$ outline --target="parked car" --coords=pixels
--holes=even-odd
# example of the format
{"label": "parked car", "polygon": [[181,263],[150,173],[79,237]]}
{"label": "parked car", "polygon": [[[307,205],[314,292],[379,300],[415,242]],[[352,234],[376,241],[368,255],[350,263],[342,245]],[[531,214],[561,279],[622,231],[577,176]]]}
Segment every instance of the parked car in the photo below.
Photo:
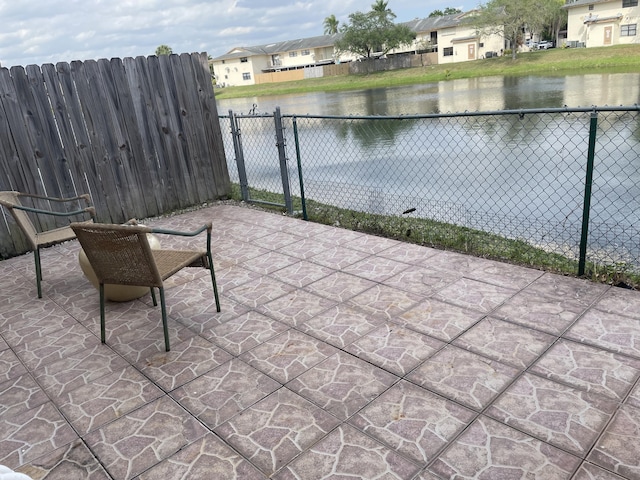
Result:
{"label": "parked car", "polygon": [[553,42],[547,41],[540,41],[542,42],[538,42],[537,47],[538,49],[543,50],[549,49],[554,47]]}

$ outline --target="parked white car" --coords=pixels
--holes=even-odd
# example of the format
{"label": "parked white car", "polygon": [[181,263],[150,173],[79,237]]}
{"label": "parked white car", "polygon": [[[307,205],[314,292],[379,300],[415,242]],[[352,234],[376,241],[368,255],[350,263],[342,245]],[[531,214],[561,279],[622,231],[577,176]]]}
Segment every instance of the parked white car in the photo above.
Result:
{"label": "parked white car", "polygon": [[537,43],[537,48],[541,50],[545,50],[551,48],[553,48],[553,42],[547,41],[542,41]]}

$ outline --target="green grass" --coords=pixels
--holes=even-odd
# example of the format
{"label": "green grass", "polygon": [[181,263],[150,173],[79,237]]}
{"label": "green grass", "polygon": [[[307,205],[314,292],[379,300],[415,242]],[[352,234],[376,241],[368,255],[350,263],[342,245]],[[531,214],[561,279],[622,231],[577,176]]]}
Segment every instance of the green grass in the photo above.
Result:
{"label": "green grass", "polygon": [[548,75],[561,75],[591,73],[595,71],[612,72],[640,72],[640,45],[621,45],[608,47],[571,49],[560,48],[522,53],[514,61],[508,56],[473,61],[389,71],[365,75],[346,75],[296,81],[216,89],[216,99],[275,95],[319,91],[333,91],[387,87],[436,82],[446,80],[489,76]]}
{"label": "green grass", "polygon": [[[427,219],[389,215],[370,214],[332,206],[307,199],[306,205],[307,215],[309,221],[338,227],[419,245],[458,252],[570,276],[577,276],[578,260],[536,247],[522,240],[506,238],[498,235]],[[585,278],[598,282],[633,288],[640,288],[640,273],[637,268],[627,264],[605,265],[587,261]],[[250,190],[250,198],[270,203],[253,205],[266,210],[285,212],[284,207],[279,207],[272,204],[284,205],[283,195],[259,190]],[[241,201],[240,186],[234,183],[232,191],[232,199]],[[294,210],[301,210],[301,198],[294,198]]]}

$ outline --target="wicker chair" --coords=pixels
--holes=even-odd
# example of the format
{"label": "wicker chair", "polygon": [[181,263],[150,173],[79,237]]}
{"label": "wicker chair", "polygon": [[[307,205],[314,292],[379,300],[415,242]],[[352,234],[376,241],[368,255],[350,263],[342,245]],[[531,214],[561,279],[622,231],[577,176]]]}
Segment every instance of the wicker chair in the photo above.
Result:
{"label": "wicker chair", "polygon": [[[105,284],[117,285],[145,286],[150,288],[153,304],[157,305],[154,287],[159,289],[166,352],[170,350],[164,289],[163,281],[186,267],[203,267],[209,269],[214,293],[217,311],[221,311],[211,252],[211,243],[212,223],[210,222],[192,232],[184,232],[154,228],[142,225],[128,225],[72,223],[71,227],[74,231],[94,271],[99,283],[101,327],[101,341],[105,344]],[[206,250],[181,250],[151,249],[147,234],[161,234],[193,237],[207,230]]]}
{"label": "wicker chair", "polygon": [[[90,198],[88,194],[67,198],[57,198],[12,191],[0,191],[0,204],[8,210],[24,234],[34,254],[38,298],[42,298],[42,290],[41,286],[42,274],[40,255],[40,249],[74,239],[75,235],[69,225],[44,231],[38,231],[34,225],[28,213],[71,218],[80,215],[90,215],[88,222],[93,222],[95,215],[95,209],[90,204]],[[24,205],[21,199],[30,199],[31,202],[36,201],[40,205],[54,202],[65,208],[75,202],[79,206],[86,205],[86,207],[71,211],[57,211],[31,207]]]}

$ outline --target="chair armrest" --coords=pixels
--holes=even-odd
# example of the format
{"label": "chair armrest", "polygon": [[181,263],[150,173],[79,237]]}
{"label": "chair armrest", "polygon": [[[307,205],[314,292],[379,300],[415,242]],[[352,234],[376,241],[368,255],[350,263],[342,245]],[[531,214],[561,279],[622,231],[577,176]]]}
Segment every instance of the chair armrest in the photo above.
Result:
{"label": "chair armrest", "polygon": [[19,196],[51,201],[58,202],[67,202],[71,201],[84,200],[88,206],[90,203],[90,198],[89,194],[82,194],[77,196],[71,197],[62,198],[52,197],[34,194],[24,193],[20,192]]}
{"label": "chair armrest", "polygon": [[198,229],[190,232],[172,230],[157,228],[152,228],[150,233],[164,234],[173,235],[177,235],[191,237],[198,235],[207,229],[209,237],[211,235],[212,227],[212,222],[208,222]]}
{"label": "chair armrest", "polygon": [[[95,218],[96,213],[94,207],[87,207],[83,209],[70,212],[58,212],[28,207],[20,205],[14,205],[13,208],[16,209],[30,212],[40,214],[66,217],[69,216],[73,216],[86,213],[90,214],[92,218]],[[46,198],[45,196],[41,198]]]}

